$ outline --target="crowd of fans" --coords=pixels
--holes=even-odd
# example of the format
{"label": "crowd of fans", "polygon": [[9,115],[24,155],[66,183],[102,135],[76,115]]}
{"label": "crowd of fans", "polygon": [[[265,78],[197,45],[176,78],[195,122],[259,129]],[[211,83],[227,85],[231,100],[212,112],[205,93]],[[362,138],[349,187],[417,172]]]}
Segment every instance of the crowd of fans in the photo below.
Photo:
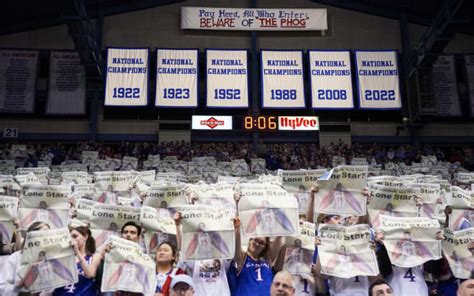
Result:
{"label": "crowd of fans", "polygon": [[[179,247],[181,216],[179,211],[173,215],[178,234],[178,245],[171,241],[159,243],[155,257],[158,283],[155,296],[180,295],[195,295],[199,296],[216,295],[223,296],[272,295],[368,295],[423,296],[428,295],[461,296],[474,295],[474,279],[461,280],[454,277],[445,257],[413,268],[400,268],[391,264],[384,246],[383,233],[375,233],[373,239],[373,248],[377,255],[380,273],[377,277],[359,276],[346,279],[323,275],[316,250],[313,260],[312,276],[292,275],[281,267],[281,256],[284,256],[282,238],[255,237],[246,242],[241,242],[239,217],[233,220],[236,236],[236,252],[233,260],[209,260],[186,262],[179,259]],[[52,165],[59,165],[64,162],[81,160],[82,151],[98,151],[100,159],[106,157],[120,159],[124,156],[133,156],[144,162],[150,154],[160,154],[162,158],[175,155],[179,160],[190,161],[193,157],[212,156],[218,161],[229,161],[237,159],[265,158],[269,170],[283,169],[288,170],[304,168],[332,167],[333,156],[344,157],[349,163],[352,158],[365,158],[369,164],[383,165],[389,162],[400,162],[408,165],[421,162],[422,156],[435,156],[440,161],[448,161],[470,169],[474,164],[474,151],[473,147],[443,148],[426,145],[419,147],[409,145],[389,146],[361,144],[346,145],[341,142],[333,143],[327,147],[320,147],[314,144],[259,144],[254,147],[247,143],[203,143],[191,144],[183,142],[157,144],[124,142],[118,145],[95,144],[84,142],[76,145],[66,144],[27,144],[27,157],[12,157],[9,144],[0,144],[0,159],[15,159],[17,166],[35,167],[39,161],[49,160]],[[79,280],[77,284],[39,293],[39,295],[99,295],[105,255],[110,251],[110,245],[97,251],[94,240],[88,226],[70,227],[73,248],[76,255]],[[23,243],[23,236],[15,220],[15,236],[11,243],[2,246],[1,251],[4,256],[0,268],[0,295],[31,295],[21,291],[27,283],[18,274]],[[361,224],[367,222],[367,217],[346,217],[322,214],[314,218],[313,206],[308,206],[308,212],[305,216],[308,221],[326,224]],[[120,236],[127,240],[139,243],[143,228],[132,221],[122,225]],[[51,229],[49,224],[42,222],[35,222],[28,228],[27,232]],[[313,205],[318,188],[316,183],[311,189],[309,203]],[[114,293],[101,293],[105,295],[138,295],[130,292],[118,291]],[[470,249],[474,251],[474,242],[471,238]]]}

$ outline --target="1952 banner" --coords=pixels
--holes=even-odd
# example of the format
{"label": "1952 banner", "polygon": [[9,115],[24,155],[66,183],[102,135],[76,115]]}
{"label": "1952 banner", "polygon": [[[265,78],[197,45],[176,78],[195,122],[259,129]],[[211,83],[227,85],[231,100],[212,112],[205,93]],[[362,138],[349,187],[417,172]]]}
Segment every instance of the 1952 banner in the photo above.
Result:
{"label": "1952 banner", "polygon": [[334,214],[339,215],[353,215],[362,216],[366,215],[366,210],[367,198],[363,193],[365,187],[368,170],[368,166],[338,166],[320,177],[319,184],[320,187],[315,196],[314,211],[318,213]]}
{"label": "1952 banner", "polygon": [[154,295],[157,284],[157,280],[154,260],[143,252],[140,246],[133,242],[117,237],[110,237],[110,243],[112,247],[110,252],[105,257],[104,271],[102,279],[101,292],[127,291],[128,292],[140,293],[144,295]]}
{"label": "1952 banner", "polygon": [[0,111],[14,113],[33,112],[36,86],[37,70],[39,55],[39,51],[12,50],[8,50],[0,50]]}
{"label": "1952 banner", "polygon": [[364,109],[400,109],[402,105],[401,100],[401,96],[399,84],[399,73],[397,61],[397,51],[355,51],[359,98],[359,108]]}
{"label": "1952 banner", "polygon": [[157,70],[156,87],[155,106],[166,107],[198,107],[198,49],[157,49]]}
{"label": "1952 banner", "polygon": [[262,108],[305,108],[305,101],[303,77],[303,70],[302,51],[288,51],[266,50],[261,50],[262,92]]}
{"label": "1952 banner", "polygon": [[297,31],[320,30],[327,30],[327,9],[293,9],[287,8],[275,9],[257,8],[259,9],[239,8],[225,8],[203,7],[181,7],[181,29],[227,30],[277,31]]}
{"label": "1952 banner", "polygon": [[440,226],[438,220],[421,217],[411,218],[407,217],[395,217],[380,215],[381,228],[385,235],[384,244],[387,250],[391,263],[397,266],[407,268],[420,265],[430,260],[436,260],[441,258],[441,242],[436,237],[440,230]]}
{"label": "1952 banner", "polygon": [[52,51],[50,54],[50,72],[48,92],[48,99],[46,109],[46,114],[85,114],[86,98],[86,74],[80,58],[78,52],[68,52]]}
{"label": "1952 banner", "polygon": [[310,73],[311,83],[312,108],[317,109],[351,109],[354,107],[353,98],[350,51],[321,51],[311,50],[309,53]]}
{"label": "1952 banner", "polygon": [[61,229],[29,232],[26,237],[24,247],[21,256],[21,265],[19,269],[18,275],[24,282],[24,290],[33,293],[50,290],[61,287],[73,284],[78,281],[78,275],[76,267],[76,257],[71,246],[71,239],[69,231],[66,227]]}
{"label": "1952 banner", "polygon": [[447,228],[444,229],[444,234],[445,238],[442,244],[444,254],[450,266],[452,272],[456,278],[469,279],[472,271],[474,270],[474,250],[469,250],[468,246],[474,239],[474,228],[470,228],[458,231],[453,231]]}
{"label": "1952 banner", "polygon": [[11,241],[14,228],[13,219],[17,217],[18,198],[9,196],[4,196],[0,195],[0,232],[1,238],[0,243],[9,244]]}
{"label": "1952 banner", "polygon": [[285,191],[277,186],[270,186],[259,184],[253,185],[251,186],[242,187],[240,192],[242,197],[239,203],[239,213],[242,223],[242,235],[246,238],[265,236],[284,236],[299,234],[298,219],[298,205],[296,199]]}
{"label": "1952 banner", "polygon": [[206,49],[207,69],[207,107],[236,108],[248,108],[248,79],[247,50],[214,50]]}
{"label": "1952 banner", "polygon": [[329,275],[344,278],[348,278],[356,276],[375,276],[379,274],[379,270],[375,253],[370,247],[370,230],[368,225],[363,224],[346,227],[338,225],[320,224],[318,232],[321,240],[321,245],[318,247],[321,264],[321,273]]}
{"label": "1952 banner", "polygon": [[131,49],[109,48],[107,51],[107,75],[106,79],[105,106],[143,106],[147,105],[148,99],[148,67],[149,49]]}
{"label": "1952 banner", "polygon": [[223,259],[228,259],[233,257],[235,253],[235,235],[231,212],[229,211],[216,209],[211,207],[199,205],[200,206],[187,206],[182,209],[182,222],[183,236],[181,244],[182,255],[184,256],[183,260]]}

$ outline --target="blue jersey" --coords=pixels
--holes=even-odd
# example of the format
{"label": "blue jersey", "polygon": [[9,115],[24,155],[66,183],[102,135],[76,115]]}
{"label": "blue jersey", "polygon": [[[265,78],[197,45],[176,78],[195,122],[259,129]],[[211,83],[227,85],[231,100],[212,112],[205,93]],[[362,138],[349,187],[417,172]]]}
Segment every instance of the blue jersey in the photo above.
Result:
{"label": "blue jersey", "polygon": [[[77,283],[63,287],[55,289],[53,296],[73,295],[90,296],[96,296],[98,291],[96,284],[94,279],[90,279],[85,277],[80,262],[77,262],[77,268],[79,277]],[[88,264],[91,264],[92,260],[92,256],[86,255],[85,259]]]}
{"label": "blue jersey", "polygon": [[270,295],[270,289],[274,274],[271,266],[268,259],[254,260],[246,254],[244,262],[240,270],[237,275],[238,285],[237,290],[234,296],[254,296],[252,295],[266,296]]}

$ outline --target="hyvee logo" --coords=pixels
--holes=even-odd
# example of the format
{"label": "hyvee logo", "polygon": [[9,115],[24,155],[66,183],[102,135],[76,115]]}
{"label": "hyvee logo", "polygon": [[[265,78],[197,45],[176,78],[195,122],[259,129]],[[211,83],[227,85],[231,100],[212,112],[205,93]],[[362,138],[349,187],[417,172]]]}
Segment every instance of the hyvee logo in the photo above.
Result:
{"label": "hyvee logo", "polygon": [[213,117],[208,118],[210,119],[205,120],[201,120],[200,123],[202,125],[207,126],[212,129],[213,129],[218,126],[222,126],[224,125],[224,121],[222,120],[218,120]]}
{"label": "hyvee logo", "polygon": [[278,118],[279,126],[279,130],[319,130],[319,124],[318,117],[298,116],[281,116]]}

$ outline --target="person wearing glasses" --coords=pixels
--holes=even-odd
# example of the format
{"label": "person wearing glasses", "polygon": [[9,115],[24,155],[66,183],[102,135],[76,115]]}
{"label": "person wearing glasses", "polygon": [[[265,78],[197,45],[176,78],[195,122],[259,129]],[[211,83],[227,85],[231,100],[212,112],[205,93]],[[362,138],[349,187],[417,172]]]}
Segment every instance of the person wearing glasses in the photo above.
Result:
{"label": "person wearing glasses", "polygon": [[278,256],[280,250],[282,246],[282,238],[277,236],[271,244],[269,237],[255,237],[250,239],[248,244],[247,251],[243,251],[241,247],[240,219],[236,218],[234,222],[236,247],[234,259],[236,266],[236,287],[235,296],[246,296],[257,295],[261,296],[268,295],[270,290],[274,275],[273,264]]}
{"label": "person wearing glasses", "polygon": [[279,271],[275,276],[271,285],[270,294],[270,296],[291,296],[295,295],[295,289],[292,276],[289,272],[285,271]]}

